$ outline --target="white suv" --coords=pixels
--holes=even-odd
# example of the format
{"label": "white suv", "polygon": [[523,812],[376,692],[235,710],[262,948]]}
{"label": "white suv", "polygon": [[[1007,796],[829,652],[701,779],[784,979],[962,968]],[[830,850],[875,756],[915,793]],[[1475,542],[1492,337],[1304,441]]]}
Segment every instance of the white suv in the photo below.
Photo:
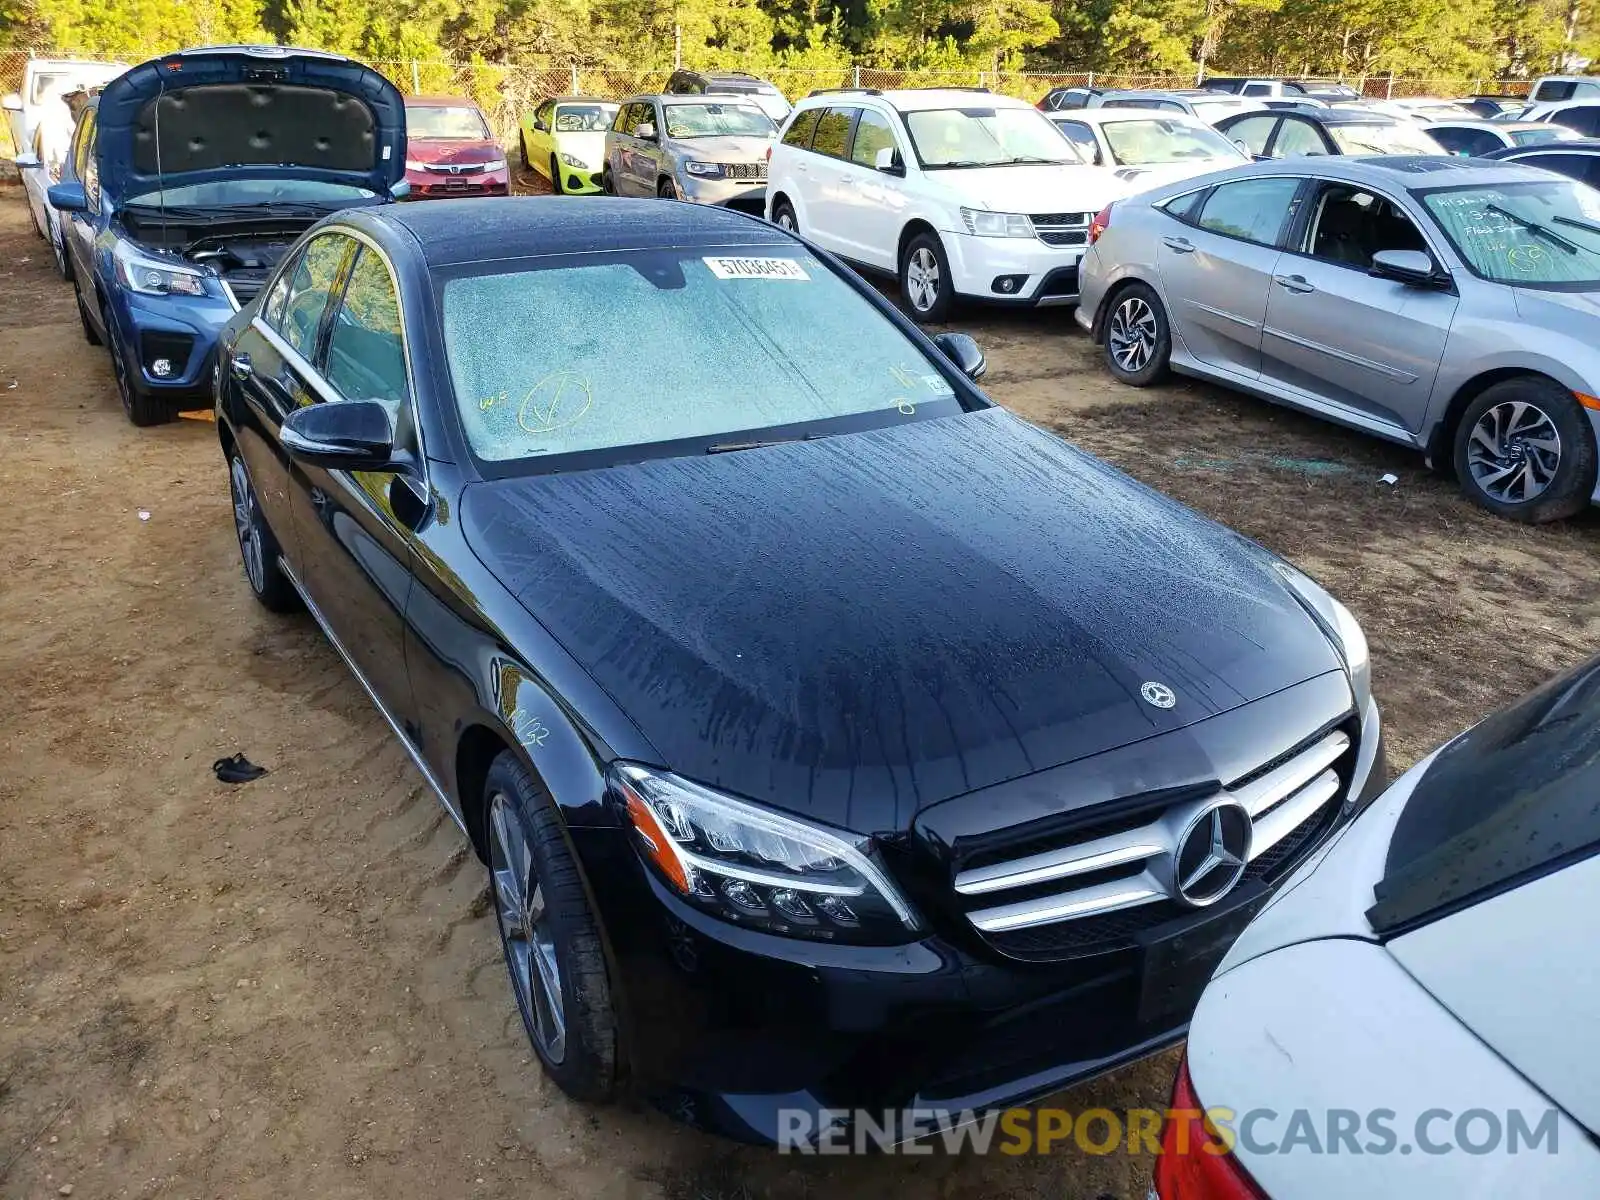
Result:
{"label": "white suv", "polygon": [[1108,171],[1087,165],[1047,118],[1026,102],[976,89],[886,91],[843,89],[812,94],[797,104],[772,151],[766,197],[768,219],[863,267],[898,274],[902,296],[916,321],[944,320],[955,296],[1028,304],[1072,304],[1078,297],[1077,271],[1094,214],[1129,189]]}

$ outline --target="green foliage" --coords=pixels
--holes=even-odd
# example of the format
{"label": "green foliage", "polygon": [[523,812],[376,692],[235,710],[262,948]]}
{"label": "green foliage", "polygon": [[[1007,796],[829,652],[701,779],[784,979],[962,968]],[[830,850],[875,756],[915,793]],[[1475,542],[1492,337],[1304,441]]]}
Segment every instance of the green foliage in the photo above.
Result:
{"label": "green foliage", "polygon": [[575,67],[603,72],[666,72],[676,59],[691,67],[736,67],[757,72],[813,72],[818,79],[845,79],[853,65],[905,73],[907,81],[1069,69],[1127,76],[1188,76],[1201,61],[1210,70],[1346,76],[1397,74],[1486,79],[1503,74],[1526,77],[1561,68],[1566,56],[1600,53],[1600,41],[1581,0],[186,0],[0,0],[0,46],[68,51],[135,61],[174,46],[277,40],[340,51],[374,62],[404,85],[508,96],[506,66],[558,75]]}

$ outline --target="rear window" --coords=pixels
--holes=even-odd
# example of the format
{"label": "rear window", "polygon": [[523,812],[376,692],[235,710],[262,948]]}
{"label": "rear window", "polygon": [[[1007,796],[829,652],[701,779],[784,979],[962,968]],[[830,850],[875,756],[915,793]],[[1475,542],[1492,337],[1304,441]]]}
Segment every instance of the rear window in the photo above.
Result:
{"label": "rear window", "polygon": [[1380,935],[1394,936],[1597,853],[1600,844],[1600,661],[1555,679],[1510,708],[1493,715],[1441,750],[1422,776],[1396,826],[1368,920]]}

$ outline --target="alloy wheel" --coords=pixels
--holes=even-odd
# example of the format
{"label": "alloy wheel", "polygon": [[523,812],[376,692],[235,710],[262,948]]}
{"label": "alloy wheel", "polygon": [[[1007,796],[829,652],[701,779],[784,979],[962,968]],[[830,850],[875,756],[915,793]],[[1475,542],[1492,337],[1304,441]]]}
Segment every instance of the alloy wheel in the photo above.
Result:
{"label": "alloy wheel", "polygon": [[265,564],[261,532],[256,518],[255,499],[246,468],[241,458],[235,457],[231,463],[230,478],[236,528],[243,561],[252,587],[259,593],[265,590]]}
{"label": "alloy wheel", "polygon": [[1521,401],[1507,401],[1487,409],[1474,426],[1468,441],[1467,464],[1474,481],[1485,494],[1500,503],[1519,504],[1536,498],[1550,487],[1560,467],[1562,449],[1560,435],[1550,416],[1536,405]]}
{"label": "alloy wheel", "polygon": [[491,798],[490,813],[491,870],[495,895],[497,919],[502,934],[507,962],[519,1004],[528,1018],[531,1033],[541,1053],[552,1063],[562,1063],[566,1053],[566,1027],[560,967],[548,908],[523,826],[506,796],[498,792]]}
{"label": "alloy wheel", "polygon": [[793,233],[798,232],[797,221],[792,211],[788,207],[781,208],[776,215],[776,224],[786,231]]}
{"label": "alloy wheel", "polygon": [[920,245],[909,257],[906,272],[906,285],[909,301],[918,312],[929,312],[937,302],[940,283],[940,273],[937,259],[932,250]]}
{"label": "alloy wheel", "polygon": [[1148,364],[1154,354],[1158,333],[1156,318],[1148,303],[1138,296],[1131,296],[1121,302],[1113,313],[1107,332],[1107,346],[1116,364],[1130,374],[1139,372]]}

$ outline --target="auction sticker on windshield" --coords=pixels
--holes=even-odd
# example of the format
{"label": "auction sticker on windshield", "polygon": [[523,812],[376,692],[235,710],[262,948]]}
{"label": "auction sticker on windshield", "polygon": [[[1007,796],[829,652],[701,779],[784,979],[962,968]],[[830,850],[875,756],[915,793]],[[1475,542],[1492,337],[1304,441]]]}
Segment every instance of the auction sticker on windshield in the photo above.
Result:
{"label": "auction sticker on windshield", "polygon": [[716,278],[723,280],[746,279],[784,279],[808,281],[809,277],[799,263],[787,258],[706,257],[702,259]]}

